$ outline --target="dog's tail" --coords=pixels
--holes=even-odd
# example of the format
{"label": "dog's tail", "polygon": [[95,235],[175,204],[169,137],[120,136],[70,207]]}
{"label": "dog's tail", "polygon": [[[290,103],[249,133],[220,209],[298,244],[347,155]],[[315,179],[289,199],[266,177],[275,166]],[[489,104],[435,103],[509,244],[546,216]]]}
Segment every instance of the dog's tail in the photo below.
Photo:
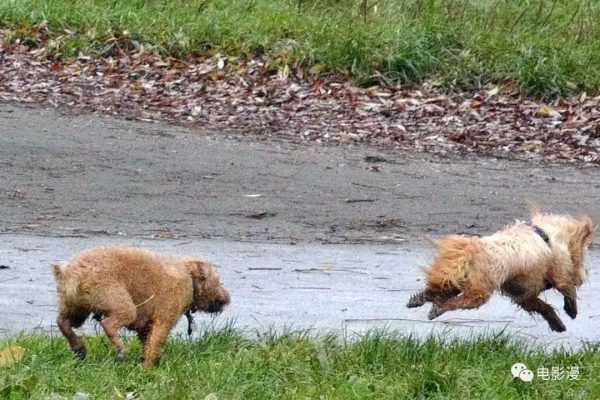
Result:
{"label": "dog's tail", "polygon": [[474,259],[481,250],[480,239],[477,237],[471,237],[459,235],[450,235],[436,241],[437,251],[437,256],[432,266],[425,269],[428,285],[442,290],[455,289],[462,289],[467,279],[472,268]]}
{"label": "dog's tail", "polygon": [[65,267],[58,264],[53,264],[52,266],[54,275],[57,285],[59,295],[65,299],[75,298],[78,294],[79,290],[79,281],[76,276],[73,276],[69,273],[65,273],[64,269]]}
{"label": "dog's tail", "polygon": [[61,266],[58,264],[53,264],[52,266],[53,270],[53,274],[57,282],[61,279],[62,273]]}

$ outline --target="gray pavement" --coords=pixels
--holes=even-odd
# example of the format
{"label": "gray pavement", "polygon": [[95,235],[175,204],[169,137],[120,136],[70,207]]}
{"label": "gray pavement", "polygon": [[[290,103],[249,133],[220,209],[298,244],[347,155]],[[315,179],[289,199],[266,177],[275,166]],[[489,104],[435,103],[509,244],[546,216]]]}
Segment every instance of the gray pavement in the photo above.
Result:
{"label": "gray pavement", "polygon": [[[283,142],[261,142],[259,137],[245,138],[155,124],[125,121],[91,115],[64,115],[51,110],[0,105],[0,232],[60,236],[109,236],[214,238],[245,241],[346,243],[422,241],[424,237],[456,232],[479,233],[493,231],[516,218],[526,217],[528,201],[557,211],[589,213],[600,221],[600,185],[597,168],[582,169],[491,159],[439,159],[425,155],[383,151],[369,147],[346,147],[304,146]],[[386,161],[368,162],[374,155]]]}

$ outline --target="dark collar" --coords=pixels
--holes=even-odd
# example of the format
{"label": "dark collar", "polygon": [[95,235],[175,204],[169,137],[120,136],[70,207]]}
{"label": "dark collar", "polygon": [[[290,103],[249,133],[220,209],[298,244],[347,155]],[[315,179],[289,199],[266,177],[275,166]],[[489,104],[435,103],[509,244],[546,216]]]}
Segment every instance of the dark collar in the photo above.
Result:
{"label": "dark collar", "polygon": [[526,224],[528,225],[533,229],[535,233],[541,237],[548,246],[550,246],[550,241],[549,237],[545,231],[540,227],[530,222],[530,223]]}
{"label": "dark collar", "polygon": [[193,278],[192,279],[192,302],[189,309],[192,313],[197,311],[195,305],[196,304],[195,302],[197,295],[196,285],[195,284]]}
{"label": "dark collar", "polygon": [[192,333],[193,317],[192,312],[193,314],[196,310],[194,303],[196,298],[196,287],[192,279],[192,286],[193,290],[192,297],[192,303],[189,308],[185,311],[185,315],[187,319],[188,325],[188,327],[187,331],[189,337]]}

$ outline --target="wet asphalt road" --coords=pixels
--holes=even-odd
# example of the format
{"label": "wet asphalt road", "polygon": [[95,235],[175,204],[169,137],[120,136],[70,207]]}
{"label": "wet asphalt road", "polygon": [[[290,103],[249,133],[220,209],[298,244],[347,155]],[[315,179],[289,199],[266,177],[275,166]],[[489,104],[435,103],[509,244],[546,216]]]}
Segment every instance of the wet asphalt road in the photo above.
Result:
{"label": "wet asphalt road", "polygon": [[[412,246],[362,244],[358,245],[333,245],[307,244],[291,245],[248,243],[215,240],[185,241],[168,239],[160,240],[109,238],[45,238],[17,235],[3,235],[0,249],[0,264],[10,267],[0,271],[0,336],[12,335],[21,331],[43,330],[58,333],[54,321],[56,314],[56,294],[50,264],[68,259],[74,252],[98,245],[136,245],[170,254],[200,256],[218,264],[224,285],[232,292],[232,303],[226,312],[215,318],[197,314],[196,322],[199,328],[222,325],[233,321],[237,327],[249,333],[293,329],[309,330],[317,334],[334,333],[348,338],[371,329],[389,329],[422,337],[431,333],[466,336],[491,333],[506,329],[510,334],[550,348],[559,346],[576,347],[584,341],[600,341],[598,326],[600,320],[597,287],[600,283],[600,271],[592,269],[590,280],[580,291],[580,315],[573,321],[562,311],[562,298],[554,292],[545,292],[546,300],[556,307],[567,328],[566,333],[553,333],[540,317],[533,318],[510,303],[507,299],[497,296],[478,310],[449,313],[432,322],[427,320],[428,306],[408,310],[405,305],[411,293],[422,286],[420,268],[430,260],[431,250]],[[177,329],[182,334],[187,326],[183,318]],[[596,265],[600,254],[594,251],[590,261]],[[87,330],[99,329],[93,320],[86,325]]]}

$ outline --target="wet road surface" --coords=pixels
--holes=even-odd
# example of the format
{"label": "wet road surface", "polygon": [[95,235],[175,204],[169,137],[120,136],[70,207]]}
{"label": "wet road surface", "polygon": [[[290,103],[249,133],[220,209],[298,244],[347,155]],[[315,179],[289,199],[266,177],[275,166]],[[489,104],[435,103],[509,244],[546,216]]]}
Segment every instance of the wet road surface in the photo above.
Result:
{"label": "wet road surface", "polygon": [[[212,240],[188,241],[167,239],[159,240],[108,238],[43,238],[19,235],[3,235],[0,247],[0,264],[9,267],[0,270],[0,336],[38,330],[58,332],[54,322],[56,315],[56,292],[50,265],[65,260],[82,249],[99,245],[135,245],[170,254],[199,256],[218,264],[224,285],[232,292],[232,303],[226,312],[215,318],[196,313],[198,327],[217,326],[231,322],[248,333],[290,329],[310,330],[314,333],[334,333],[349,338],[358,333],[377,328],[392,329],[404,334],[414,334],[421,337],[432,333],[467,336],[495,332],[506,329],[510,334],[547,347],[568,346],[578,347],[584,341],[600,341],[600,299],[594,295],[600,282],[600,271],[592,268],[589,282],[579,290],[579,316],[573,321],[562,311],[562,299],[556,292],[547,292],[541,296],[554,305],[567,328],[566,333],[553,333],[541,317],[533,318],[499,295],[478,310],[449,313],[434,321],[427,321],[428,306],[409,310],[405,306],[410,294],[422,286],[420,269],[431,259],[432,250],[413,246],[379,245],[263,244]],[[589,264],[597,264],[600,253],[593,252]],[[100,329],[93,320],[85,325],[88,330]],[[187,328],[183,318],[176,329],[181,333]]]}

